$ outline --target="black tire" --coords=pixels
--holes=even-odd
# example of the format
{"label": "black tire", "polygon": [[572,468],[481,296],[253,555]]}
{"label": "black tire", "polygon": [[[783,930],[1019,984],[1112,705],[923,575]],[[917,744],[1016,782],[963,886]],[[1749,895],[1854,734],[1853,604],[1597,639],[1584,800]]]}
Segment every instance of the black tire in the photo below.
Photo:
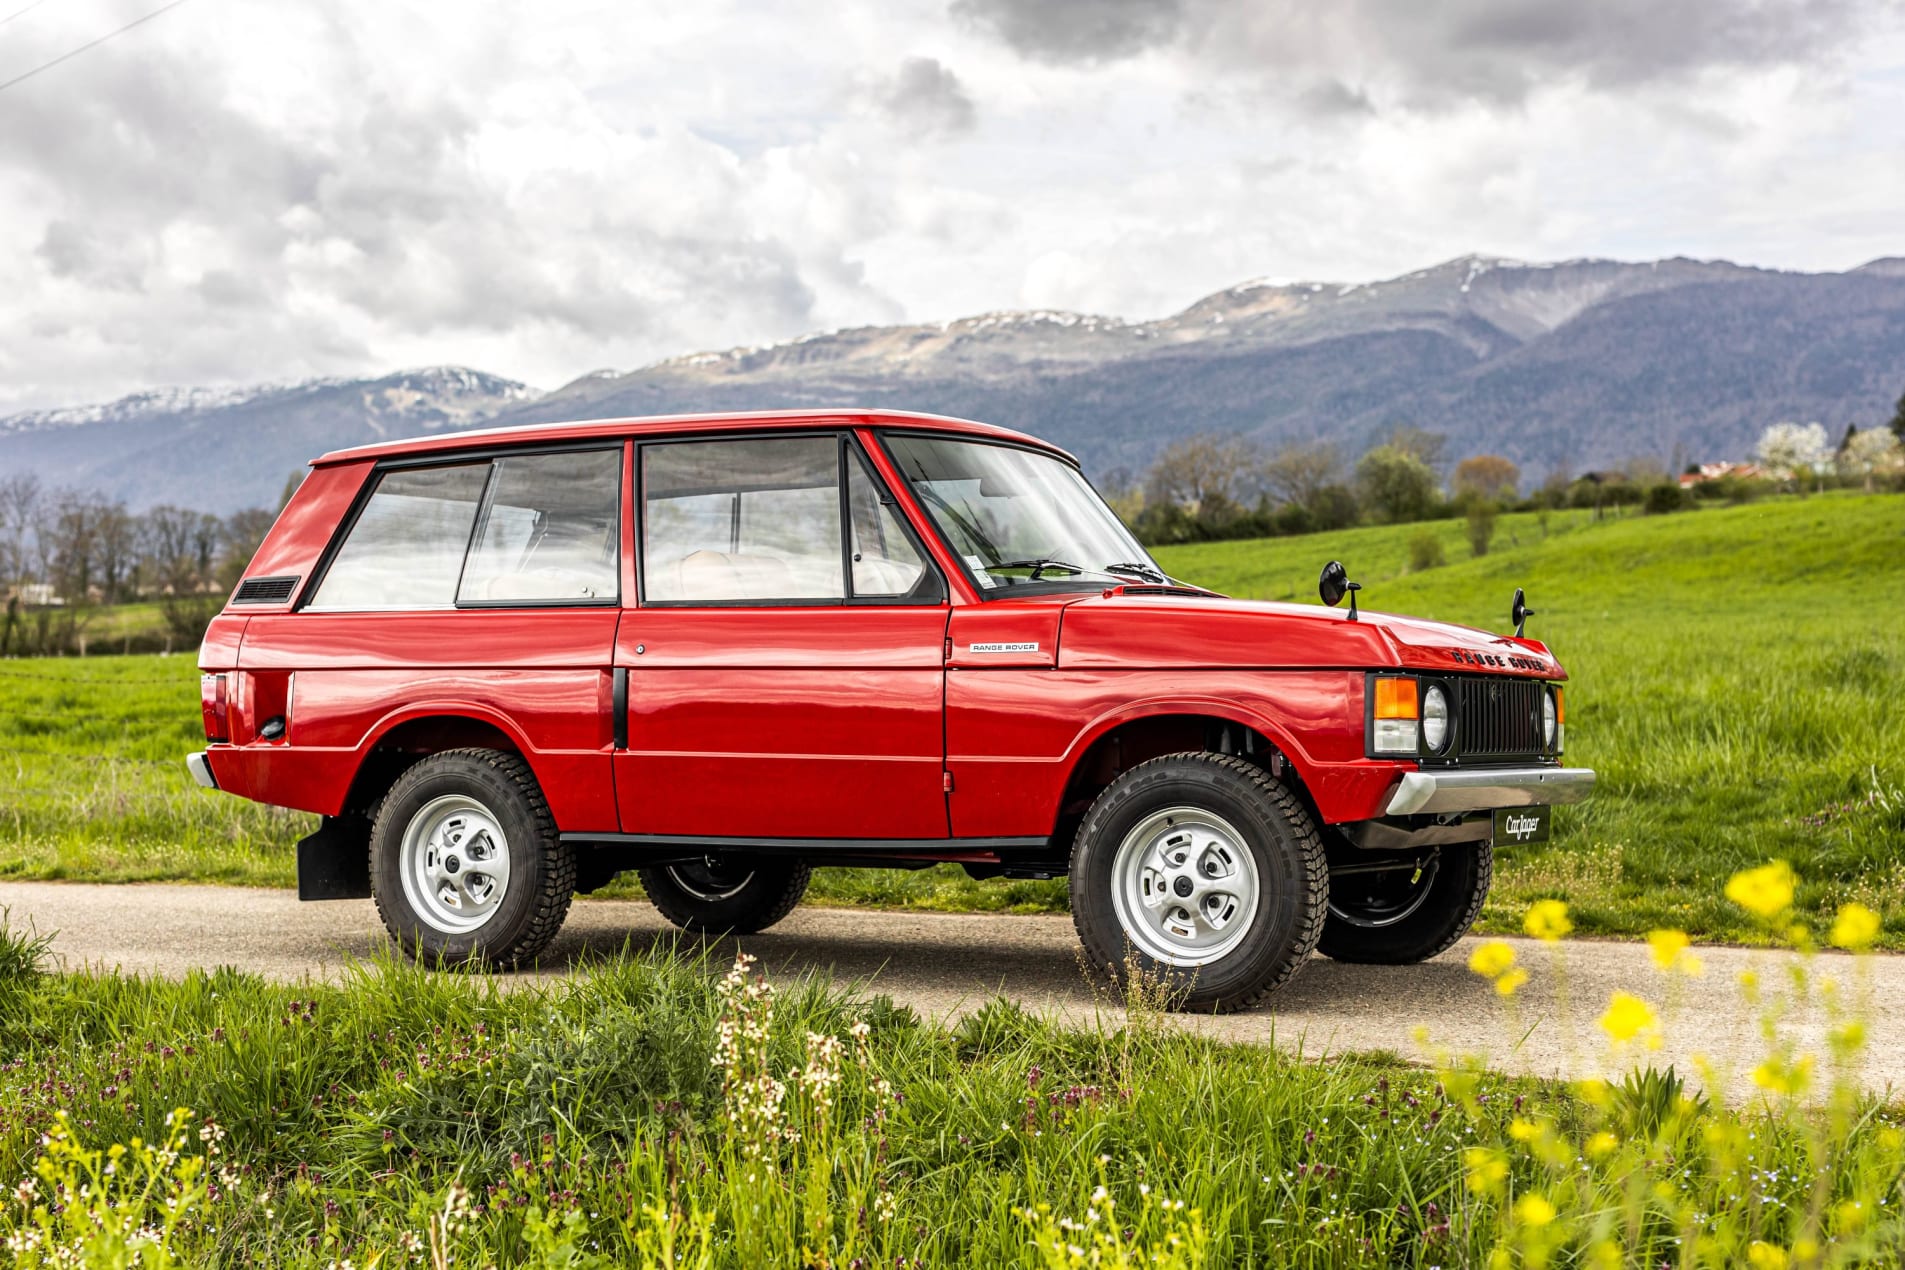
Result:
{"label": "black tire", "polygon": [[[1070,889],[1073,921],[1092,967],[1124,980],[1128,955],[1146,978],[1162,983],[1168,1002],[1178,1009],[1223,1012],[1248,1008],[1288,981],[1303,966],[1320,936],[1325,915],[1327,871],[1322,843],[1313,818],[1292,792],[1259,767],[1240,758],[1210,753],[1182,753],[1153,759],[1124,772],[1097,797],[1080,827],[1071,858]],[[1148,859],[1151,849],[1138,847],[1135,836],[1173,835],[1177,808],[1216,816],[1242,840],[1223,849],[1245,851],[1254,876],[1257,899],[1247,926],[1209,960],[1193,965],[1161,959],[1142,942],[1169,943],[1164,935],[1126,930],[1118,904],[1136,905],[1135,897],[1120,901],[1119,857],[1128,843]],[[1136,860],[1126,855],[1126,877],[1131,878]]]}
{"label": "black tire", "polygon": [[771,927],[789,914],[801,900],[810,880],[810,867],[800,861],[714,854],[696,862],[643,868],[639,873],[644,890],[662,916],[678,927],[697,934],[751,934]]}
{"label": "black tire", "polygon": [[1408,873],[1355,874],[1332,879],[1330,909],[1318,950],[1334,960],[1356,964],[1401,965],[1422,962],[1450,948],[1467,932],[1481,912],[1492,880],[1492,846],[1487,843],[1442,845],[1420,882],[1410,887]]}
{"label": "black tire", "polygon": [[[572,850],[561,842],[553,817],[527,762],[515,754],[485,749],[458,749],[427,756],[405,771],[381,802],[370,835],[372,889],[379,914],[395,941],[424,960],[515,968],[531,961],[548,945],[562,925],[575,889],[575,862]],[[509,872],[494,908],[473,929],[451,929],[431,915],[425,884],[414,871],[406,888],[405,841],[415,822],[460,799],[483,810],[503,837]],[[441,856],[449,872],[481,877],[481,861],[466,867],[452,851]],[[471,852],[482,850],[480,830],[463,841]]]}

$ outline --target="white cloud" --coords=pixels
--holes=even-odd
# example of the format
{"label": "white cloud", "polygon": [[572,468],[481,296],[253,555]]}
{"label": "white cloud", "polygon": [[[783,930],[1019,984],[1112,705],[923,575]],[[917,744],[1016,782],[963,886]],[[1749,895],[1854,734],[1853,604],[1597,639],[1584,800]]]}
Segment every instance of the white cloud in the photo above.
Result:
{"label": "white cloud", "polygon": [[[345,0],[322,8],[189,4],[0,97],[0,228],[18,248],[0,259],[0,407],[70,403],[160,384],[241,382],[458,361],[549,386],[589,369],[863,323],[935,319],[1026,303],[1150,317],[1249,276],[1365,280],[1475,250],[1533,257],[1723,255],[1776,266],[1837,268],[1905,249],[1897,229],[1905,185],[1905,56],[1896,0],[1760,3],[1723,22],[1707,0],[1585,9],[1548,0],[1476,0],[1430,9],[1400,0],[1357,0],[1323,10],[1191,0],[1126,0],[1079,14],[997,0],[775,5],[714,0],[606,7],[580,0],[492,5]],[[76,0],[23,14],[0,46],[2,80],[138,15],[128,0]]]}

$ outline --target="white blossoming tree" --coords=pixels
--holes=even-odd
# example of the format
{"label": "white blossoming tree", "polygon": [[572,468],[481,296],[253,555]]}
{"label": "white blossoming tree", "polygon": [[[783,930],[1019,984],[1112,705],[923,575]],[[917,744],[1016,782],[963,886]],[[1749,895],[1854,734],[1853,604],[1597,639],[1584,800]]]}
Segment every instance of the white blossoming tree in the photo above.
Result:
{"label": "white blossoming tree", "polygon": [[1805,475],[1821,473],[1829,462],[1830,451],[1826,431],[1820,423],[1801,424],[1781,421],[1765,429],[1756,447],[1756,456],[1769,472],[1791,481],[1803,492]]}
{"label": "white blossoming tree", "polygon": [[1848,438],[1838,457],[1839,469],[1848,476],[1862,478],[1865,490],[1872,491],[1875,477],[1895,473],[1905,467],[1905,451],[1896,435],[1884,428],[1875,428],[1856,432]]}

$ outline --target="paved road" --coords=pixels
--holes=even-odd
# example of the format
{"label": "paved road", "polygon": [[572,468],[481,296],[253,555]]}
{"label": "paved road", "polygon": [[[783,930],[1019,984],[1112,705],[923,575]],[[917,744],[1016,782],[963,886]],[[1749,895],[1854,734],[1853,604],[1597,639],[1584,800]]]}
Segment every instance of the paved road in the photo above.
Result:
{"label": "paved road", "polygon": [[[1472,941],[1427,964],[1397,968],[1348,966],[1318,958],[1265,1006],[1248,1014],[1184,1019],[1184,1025],[1221,1038],[1281,1044],[1310,1055],[1381,1048],[1416,1057],[1418,1026],[1454,1052],[1485,1052],[1496,1066],[1548,1075],[1614,1069],[1595,1021],[1614,990],[1630,990],[1661,1007],[1666,1044],[1645,1061],[1688,1063],[1701,1052],[1731,1071],[1735,1090],[1763,1053],[1755,1009],[1743,1002],[1736,978],[1754,968],[1771,988],[1785,983],[1777,955],[1727,948],[1702,949],[1707,972],[1697,980],[1670,980],[1653,970],[1644,945],[1575,941],[1556,949],[1512,940],[1534,977],[1510,1012],[1465,964]],[[334,977],[347,962],[385,946],[383,933],[369,900],[300,905],[289,892],[200,886],[0,883],[0,908],[11,909],[11,923],[54,933],[53,950],[66,968],[92,966],[169,975],[226,964],[280,980]],[[1085,1021],[1111,1008],[1084,982],[1069,918],[801,909],[775,929],[741,941],[776,976],[816,970],[890,995],[933,1017],[952,1017],[999,994],[1066,1019]],[[1869,993],[1870,1059],[1863,1076],[1871,1087],[1905,1086],[1905,956],[1870,959],[1821,956],[1815,969],[1841,979],[1847,991]],[[579,957],[670,942],[676,933],[644,902],[579,900],[538,974],[558,974]],[[1822,1018],[1805,1005],[1786,1011],[1781,1025],[1803,1047],[1824,1052]],[[729,950],[723,945],[712,960],[724,969]]]}

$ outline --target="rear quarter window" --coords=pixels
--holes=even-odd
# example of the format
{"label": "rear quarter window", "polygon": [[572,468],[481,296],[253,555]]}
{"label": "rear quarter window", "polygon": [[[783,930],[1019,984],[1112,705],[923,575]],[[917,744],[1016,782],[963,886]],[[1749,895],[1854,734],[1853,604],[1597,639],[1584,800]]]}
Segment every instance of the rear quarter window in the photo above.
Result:
{"label": "rear quarter window", "polygon": [[492,464],[486,462],[384,472],[325,574],[310,607],[341,610],[443,608],[454,605],[459,575]]}
{"label": "rear quarter window", "polygon": [[430,609],[524,605],[614,603],[618,600],[621,448],[503,456],[494,460],[382,472],[322,579],[309,607],[324,610]]}

